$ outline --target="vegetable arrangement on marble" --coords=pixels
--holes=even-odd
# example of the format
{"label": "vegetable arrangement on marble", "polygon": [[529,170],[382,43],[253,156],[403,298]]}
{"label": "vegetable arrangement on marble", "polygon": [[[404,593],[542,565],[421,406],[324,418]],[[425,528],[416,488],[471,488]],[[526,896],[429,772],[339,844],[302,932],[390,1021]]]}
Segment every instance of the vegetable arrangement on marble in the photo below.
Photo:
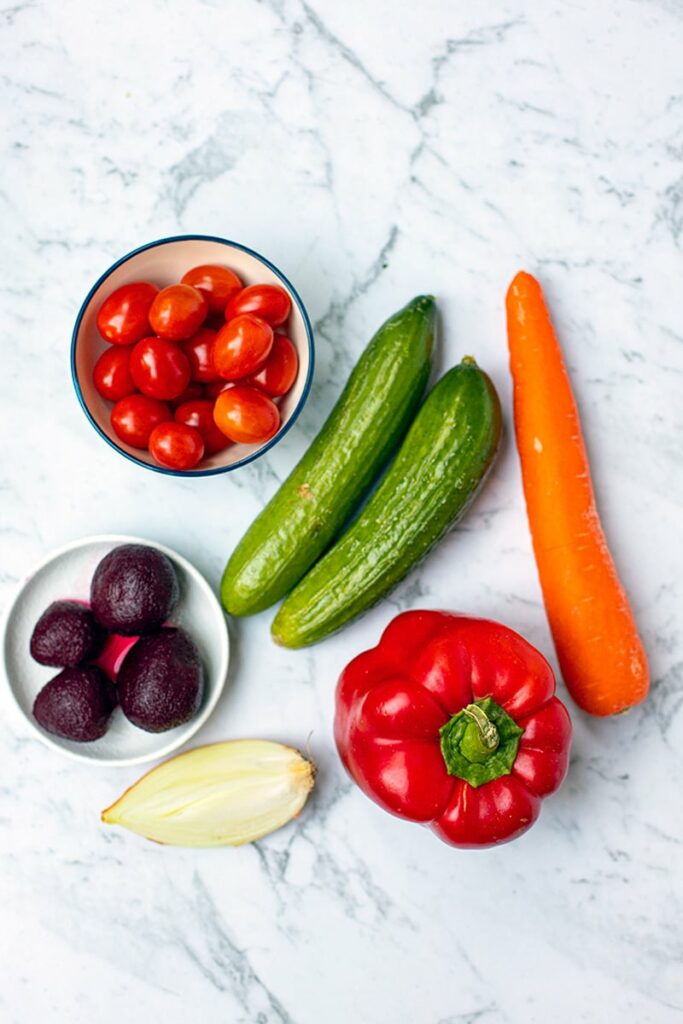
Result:
{"label": "vegetable arrangement on marble", "polygon": [[[346,627],[391,591],[466,512],[495,462],[502,428],[501,406],[493,383],[471,355],[446,371],[423,399],[432,366],[436,310],[434,297],[418,296],[386,321],[369,342],[317,437],[231,554],[223,574],[220,598],[231,616],[254,615],[283,600],[271,626],[274,640],[287,648],[304,647]],[[450,612],[416,609],[397,616],[386,628],[377,646],[352,658],[337,683],[334,734],[339,756],[353,780],[376,803],[398,817],[426,825],[443,841],[460,848],[490,846],[517,838],[536,821],[543,799],[556,791],[567,773],[572,727],[548,661],[521,636],[499,623]],[[578,706],[600,717],[624,711],[646,697],[648,662],[600,525],[576,404],[540,287],[530,275],[518,274],[507,293],[508,336],[514,391],[514,421],[531,533],[546,609],[564,681]],[[292,386],[297,370],[295,346],[281,333],[291,306],[286,291],[265,284],[246,287],[230,269],[200,265],[163,291],[139,281],[107,298],[97,319],[100,332],[112,345],[96,365],[95,382],[102,395],[116,401],[111,422],[130,444],[146,445],[165,466],[153,440],[169,423],[166,402],[176,401],[175,422],[199,437],[192,466],[211,450],[213,430],[227,442],[265,439],[278,429],[276,399]],[[163,565],[151,573],[152,591],[134,575],[96,570],[89,609],[78,602],[60,601],[43,615],[31,639],[34,658],[64,669],[36,698],[35,715],[46,729],[85,743],[99,738],[117,702],[132,722],[145,729],[168,728],[192,715],[201,701],[201,659],[181,630],[164,625],[178,595]],[[145,774],[101,816],[159,843],[193,846],[238,845],[264,836],[300,813],[314,784],[314,765],[293,748],[261,739],[216,743],[178,755]],[[136,638],[117,674],[103,670],[108,632]],[[236,414],[244,390],[271,404],[276,413],[268,426],[258,412]],[[157,403],[141,417],[120,413],[124,403]],[[118,548],[107,559],[131,566]]]}

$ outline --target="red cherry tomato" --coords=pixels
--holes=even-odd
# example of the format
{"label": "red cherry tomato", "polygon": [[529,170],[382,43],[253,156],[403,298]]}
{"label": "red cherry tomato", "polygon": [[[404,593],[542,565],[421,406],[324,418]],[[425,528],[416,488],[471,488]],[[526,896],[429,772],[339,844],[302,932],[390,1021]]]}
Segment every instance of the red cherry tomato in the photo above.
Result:
{"label": "red cherry tomato", "polygon": [[180,284],[167,287],[158,293],[149,312],[149,322],[155,334],[169,340],[178,341],[190,338],[201,326],[206,318],[208,310],[208,302],[201,292],[187,284]]}
{"label": "red cherry tomato", "polygon": [[112,344],[123,345],[133,344],[145,336],[149,329],[148,318],[150,310],[160,289],[148,282],[134,282],[120,287],[110,294],[100,307],[97,316],[97,327],[103,338]]}
{"label": "red cherry tomato", "polygon": [[136,448],[147,448],[150,435],[155,427],[164,422],[172,420],[172,415],[168,404],[140,394],[134,394],[120,400],[114,407],[111,414],[111,424],[118,437],[129,446]]}
{"label": "red cherry tomato", "polygon": [[213,363],[213,347],[217,332],[202,326],[193,337],[182,343],[182,348],[190,362],[192,380],[199,382],[209,382],[217,380],[218,376]]}
{"label": "red cherry tomato", "polygon": [[229,299],[225,309],[226,322],[239,315],[249,313],[260,318],[274,327],[284,323],[289,315],[291,307],[291,301],[287,292],[279,286],[264,284],[258,284],[244,288]]}
{"label": "red cherry tomato", "polygon": [[248,377],[245,382],[260,389],[272,397],[278,397],[287,393],[293,385],[298,373],[298,357],[296,349],[292,341],[284,335],[276,334],[270,356],[260,371]]}
{"label": "red cherry tomato", "polygon": [[201,384],[191,381],[183,392],[176,398],[171,401],[171,407],[175,409],[185,402],[200,400],[204,398],[205,394],[205,389]]}
{"label": "red cherry tomato", "polygon": [[277,407],[271,399],[260,391],[247,385],[237,385],[219,394],[214,406],[214,419],[216,424],[226,437],[238,443],[264,443],[276,433],[280,425],[280,415]]}
{"label": "red cherry tomato", "polygon": [[215,400],[220,393],[233,387],[234,383],[220,379],[210,383],[205,386],[205,393],[207,398]]}
{"label": "red cherry tomato", "polygon": [[199,431],[204,442],[206,455],[212,455],[228,447],[231,442],[218,428],[215,423],[213,413],[214,403],[209,400],[200,400],[183,403],[175,411],[175,420]]}
{"label": "red cherry tomato", "polygon": [[213,416],[213,403],[209,400],[197,400],[183,403],[175,410],[174,417],[176,421],[192,427],[196,429],[204,436],[205,433],[215,427]]}
{"label": "red cherry tomato", "polygon": [[210,314],[222,314],[229,299],[237,292],[243,288],[243,284],[239,277],[231,269],[218,265],[201,265],[188,270],[180,281],[184,284],[191,285],[203,293],[207,300]]}
{"label": "red cherry tomato", "polygon": [[274,336],[272,327],[264,321],[247,314],[235,317],[220,330],[216,337],[213,350],[213,362],[218,375],[227,380],[237,380],[259,370],[270,354],[273,344]]}
{"label": "red cherry tomato", "polygon": [[112,346],[104,351],[95,365],[93,373],[93,381],[96,389],[103,398],[115,402],[135,392],[136,386],[130,371],[130,361],[131,349],[127,347]]}
{"label": "red cherry tomato", "polygon": [[190,381],[190,364],[187,357],[179,346],[165,339],[156,337],[148,337],[137,343],[130,356],[130,371],[137,388],[144,394],[150,397],[165,400],[170,400],[179,396],[186,388]]}
{"label": "red cherry tomato", "polygon": [[154,428],[149,439],[149,451],[159,464],[169,469],[188,470],[193,468],[202,460],[204,453],[204,443],[198,430],[184,424],[176,422],[165,422]]}

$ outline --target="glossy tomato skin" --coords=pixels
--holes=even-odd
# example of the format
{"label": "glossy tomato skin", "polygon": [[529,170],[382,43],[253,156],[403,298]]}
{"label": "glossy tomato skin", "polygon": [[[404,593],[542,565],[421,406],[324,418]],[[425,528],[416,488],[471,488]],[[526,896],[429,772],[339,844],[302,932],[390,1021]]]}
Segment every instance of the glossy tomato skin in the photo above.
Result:
{"label": "glossy tomato skin", "polygon": [[190,401],[178,406],[174,413],[174,418],[176,421],[195,428],[203,435],[209,429],[215,426],[213,418],[213,402],[206,399],[201,400]]}
{"label": "glossy tomato skin", "polygon": [[160,289],[148,282],[133,282],[122,286],[110,294],[101,306],[97,314],[97,327],[103,338],[111,344],[120,345],[132,345],[149,333],[149,312]]}
{"label": "glossy tomato skin", "polygon": [[297,351],[292,341],[286,335],[276,334],[274,338],[273,347],[265,364],[257,373],[248,377],[245,382],[261,390],[271,397],[283,396],[290,390],[296,379],[299,365]]}
{"label": "glossy tomato skin", "polygon": [[111,414],[111,424],[118,437],[125,443],[134,448],[147,448],[150,435],[155,427],[164,422],[172,420],[172,414],[168,405],[161,401],[139,394],[132,394],[116,403]]}
{"label": "glossy tomato skin", "polygon": [[185,283],[166,287],[156,296],[149,312],[149,322],[155,334],[171,341],[183,341],[195,334],[205,321],[208,311],[208,303],[205,296],[195,288]]}
{"label": "glossy tomato skin", "polygon": [[279,286],[266,284],[257,284],[246,287],[231,297],[228,301],[225,308],[225,319],[228,321],[240,315],[249,313],[267,322],[273,327],[283,324],[289,315],[291,308],[291,301],[287,292]]}
{"label": "glossy tomato skin", "polygon": [[196,382],[190,381],[185,390],[176,398],[172,400],[170,404],[174,409],[186,402],[199,400],[205,398],[205,390],[204,386]]}
{"label": "glossy tomato skin", "polygon": [[273,328],[264,321],[249,314],[236,316],[219,331],[214,342],[213,361],[218,376],[231,381],[238,380],[259,370],[268,358],[272,349],[274,338]]}
{"label": "glossy tomato skin", "polygon": [[215,454],[229,446],[231,442],[218,428],[215,423],[213,414],[214,402],[209,400],[188,401],[177,407],[174,414],[176,421],[194,428],[199,431],[204,442],[206,455]]}
{"label": "glossy tomato skin", "polygon": [[205,388],[205,394],[207,398],[215,400],[220,393],[235,386],[233,382],[226,381],[220,378],[219,380],[206,385]]}
{"label": "glossy tomato skin", "polygon": [[207,264],[192,268],[181,278],[181,283],[191,285],[203,293],[207,300],[210,314],[223,314],[226,305],[230,298],[244,287],[238,275],[228,268],[218,265]]}
{"label": "glossy tomato skin", "polygon": [[188,358],[191,369],[191,379],[196,382],[205,383],[217,380],[219,375],[216,371],[213,360],[213,348],[217,331],[202,327],[189,339],[182,343],[182,348]]}
{"label": "glossy tomato skin", "polygon": [[189,386],[191,373],[189,360],[179,345],[165,339],[156,337],[147,337],[138,342],[133,349],[130,358],[130,371],[137,388],[146,396],[167,401],[178,397]]}
{"label": "glossy tomato skin", "polygon": [[149,451],[157,462],[166,468],[178,470],[189,470],[195,467],[201,460],[204,454],[204,443],[199,431],[182,423],[174,422],[165,422],[155,427],[149,438]]}
{"label": "glossy tomato skin", "polygon": [[270,397],[255,388],[243,384],[239,384],[219,394],[214,406],[214,420],[219,429],[231,440],[237,443],[263,443],[275,435],[280,425],[280,417],[279,410]]}
{"label": "glossy tomato skin", "polygon": [[136,386],[130,371],[130,362],[131,348],[127,346],[111,346],[102,353],[94,367],[93,374],[93,381],[96,389],[101,396],[107,400],[115,402],[132,394],[136,391]]}

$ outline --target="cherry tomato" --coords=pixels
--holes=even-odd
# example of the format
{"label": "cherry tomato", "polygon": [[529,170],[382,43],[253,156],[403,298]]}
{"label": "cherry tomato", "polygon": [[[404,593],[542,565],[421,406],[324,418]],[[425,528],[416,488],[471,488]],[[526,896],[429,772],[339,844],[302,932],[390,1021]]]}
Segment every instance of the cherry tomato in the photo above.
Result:
{"label": "cherry tomato", "polygon": [[111,424],[118,437],[129,446],[136,448],[147,448],[150,435],[155,427],[164,422],[172,420],[172,414],[167,404],[158,400],[139,394],[133,394],[118,401],[111,412]]}
{"label": "cherry tomato", "polygon": [[213,414],[214,403],[209,400],[200,400],[183,403],[175,411],[175,420],[199,431],[204,442],[206,455],[211,455],[228,447],[231,442],[219,429],[215,424]]}
{"label": "cherry tomato", "polygon": [[153,330],[158,336],[174,341],[186,340],[195,334],[206,318],[208,310],[208,304],[204,295],[196,289],[186,284],[168,286],[158,293],[149,312],[149,322]]}
{"label": "cherry tomato", "polygon": [[205,393],[207,398],[215,400],[220,393],[235,386],[234,383],[220,379],[210,383],[205,386]]}
{"label": "cherry tomato", "polygon": [[261,443],[266,441],[276,433],[280,425],[280,415],[277,407],[271,399],[260,391],[250,386],[241,384],[222,392],[218,397],[214,406],[214,419],[217,426],[229,439],[239,443]]}
{"label": "cherry tomato", "polygon": [[203,399],[205,395],[205,389],[201,384],[191,381],[183,392],[176,398],[170,401],[171,407],[175,409],[185,402]]}
{"label": "cherry tomato", "polygon": [[133,344],[145,336],[149,331],[148,316],[159,290],[155,285],[147,282],[134,282],[120,287],[110,294],[100,307],[96,320],[98,329],[103,338],[112,344],[123,345]]}
{"label": "cherry tomato", "polygon": [[287,292],[279,286],[264,284],[258,284],[244,288],[229,299],[225,308],[225,318],[227,322],[237,316],[248,313],[258,317],[274,327],[284,323],[288,317],[291,307],[291,301]]}
{"label": "cherry tomato", "polygon": [[276,334],[270,356],[260,371],[248,377],[245,382],[260,389],[272,397],[282,396],[290,390],[296,378],[298,370],[298,357],[296,349],[292,341],[284,335]]}
{"label": "cherry tomato", "polygon": [[189,470],[196,466],[204,456],[204,443],[198,430],[182,423],[174,422],[164,422],[154,428],[149,439],[149,451],[157,462],[166,468],[182,470]]}
{"label": "cherry tomato", "polygon": [[115,402],[135,392],[136,386],[131,374],[129,365],[131,351],[129,347],[112,346],[104,351],[95,365],[93,373],[93,381],[96,389],[103,398]]}
{"label": "cherry tomato", "polygon": [[174,417],[176,421],[199,430],[203,437],[205,433],[215,427],[213,416],[213,403],[209,400],[197,400],[183,403],[175,410]]}
{"label": "cherry tomato", "polygon": [[186,341],[181,346],[189,361],[191,369],[192,380],[199,382],[209,382],[217,380],[218,376],[213,363],[213,347],[217,332],[202,326],[196,334]]}
{"label": "cherry tomato", "polygon": [[218,375],[227,380],[237,380],[258,371],[267,359],[272,349],[274,337],[272,326],[250,314],[237,316],[224,326],[217,334],[213,350],[213,362]]}
{"label": "cherry tomato", "polygon": [[148,337],[138,342],[133,349],[130,359],[130,370],[137,388],[144,394],[150,397],[165,400],[170,400],[179,396],[187,387],[190,381],[190,364],[187,357],[179,346],[165,339],[156,337]]}
{"label": "cherry tomato", "polygon": [[209,314],[223,314],[227,302],[235,293],[243,288],[243,284],[239,277],[231,270],[223,266],[210,264],[195,267],[186,272],[181,280],[183,284],[191,285],[203,293],[208,302]]}

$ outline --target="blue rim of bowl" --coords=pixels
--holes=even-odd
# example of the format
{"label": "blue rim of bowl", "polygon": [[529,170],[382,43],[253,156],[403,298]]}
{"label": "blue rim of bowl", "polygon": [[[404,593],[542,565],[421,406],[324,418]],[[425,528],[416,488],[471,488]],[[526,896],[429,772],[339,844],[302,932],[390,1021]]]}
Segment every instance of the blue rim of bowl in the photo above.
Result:
{"label": "blue rim of bowl", "polygon": [[[232,471],[250,463],[263,455],[282,439],[299,417],[311,389],[315,359],[313,331],[306,309],[297,291],[286,276],[273,263],[256,251],[240,243],[217,236],[198,234],[187,234],[167,237],[139,246],[116,261],[101,275],[89,291],[80,308],[72,334],[71,349],[71,371],[73,383],[79,403],[87,418],[100,437],[117,453],[142,468],[165,475],[186,478],[216,475]],[[120,266],[142,252],[166,244],[182,241],[211,241],[237,249],[250,255],[270,269],[280,280],[294,299],[304,322],[309,356],[309,365],[301,396],[289,419],[272,438],[256,451],[234,463],[209,469],[175,470],[145,462],[120,448],[101,428],[90,411],[84,398],[76,368],[76,348],[80,326],[86,310],[99,286]]]}

